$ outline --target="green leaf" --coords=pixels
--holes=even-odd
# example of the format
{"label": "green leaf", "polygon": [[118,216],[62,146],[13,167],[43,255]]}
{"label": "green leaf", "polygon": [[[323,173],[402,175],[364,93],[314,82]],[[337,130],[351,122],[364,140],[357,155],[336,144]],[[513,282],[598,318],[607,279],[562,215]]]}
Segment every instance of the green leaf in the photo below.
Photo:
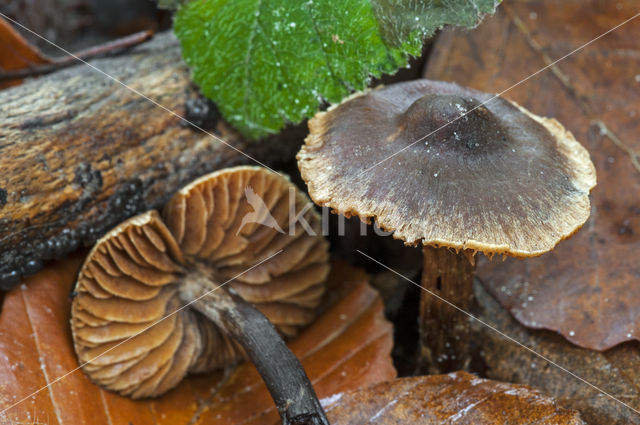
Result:
{"label": "green leaf", "polygon": [[251,139],[277,132],[289,122],[296,123],[314,114],[323,102],[338,102],[353,91],[364,89],[372,76],[377,77],[384,73],[392,73],[407,63],[408,56],[420,54],[423,35],[430,34],[441,25],[452,22],[473,25],[478,21],[478,14],[493,11],[495,0],[422,0],[193,0],[180,8],[175,18],[174,30],[182,45],[183,56],[192,69],[193,80],[199,85],[203,93],[217,104],[225,119]]}
{"label": "green leaf", "polygon": [[473,27],[479,23],[483,15],[494,13],[495,9],[501,0],[371,0],[375,15],[380,23],[380,28],[384,38],[390,45],[399,46],[415,37],[429,37],[437,30],[448,24],[454,24],[469,27]]}
{"label": "green leaf", "polygon": [[195,0],[182,7],[175,18],[174,29],[182,44],[183,55],[192,69],[194,81],[200,86],[203,93],[215,102],[227,120],[247,136],[254,138],[277,132],[288,122],[296,123],[313,114],[322,101],[338,102],[352,91],[364,89],[370,77],[392,72],[407,63],[407,53],[418,54],[420,43],[391,48],[382,40],[370,0],[311,1],[289,0]]}

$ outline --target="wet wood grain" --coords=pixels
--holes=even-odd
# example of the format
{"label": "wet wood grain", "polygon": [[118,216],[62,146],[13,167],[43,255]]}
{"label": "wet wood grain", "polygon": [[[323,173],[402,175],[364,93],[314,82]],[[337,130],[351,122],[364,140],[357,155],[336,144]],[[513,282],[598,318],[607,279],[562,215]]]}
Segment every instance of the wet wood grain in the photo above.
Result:
{"label": "wet wood grain", "polygon": [[[103,232],[128,216],[163,204],[175,190],[202,174],[226,166],[254,162],[248,156],[272,165],[292,157],[299,143],[298,134],[287,133],[283,136],[258,142],[246,141],[224,123],[211,115],[198,123],[217,137],[213,137],[187,125],[169,111],[192,118],[195,108],[186,108],[187,101],[191,105],[203,104],[189,80],[189,72],[181,58],[178,43],[171,34],[162,34],[124,55],[92,61],[92,65],[120,81],[114,81],[96,70],[81,64],[0,92],[0,241],[0,283],[6,288],[16,284],[18,276],[36,272],[48,258],[60,257],[82,244],[91,244]],[[166,110],[153,104],[149,99],[161,104]],[[232,148],[216,139],[224,139]]]}

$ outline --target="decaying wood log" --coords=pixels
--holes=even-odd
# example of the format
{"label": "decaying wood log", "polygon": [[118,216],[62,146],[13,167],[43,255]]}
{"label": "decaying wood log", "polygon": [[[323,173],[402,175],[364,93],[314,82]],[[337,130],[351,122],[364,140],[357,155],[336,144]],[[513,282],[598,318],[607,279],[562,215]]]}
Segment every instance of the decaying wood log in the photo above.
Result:
{"label": "decaying wood log", "polygon": [[[90,245],[105,231],[125,218],[144,210],[160,207],[174,191],[200,175],[219,168],[254,161],[198,130],[144,98],[84,64],[75,66],[0,92],[0,286],[6,289],[19,283],[19,276],[36,272],[45,260],[62,256],[83,244]],[[179,44],[171,34],[160,34],[150,41],[121,56],[95,60],[90,63],[181,116],[188,115],[186,104],[197,104],[201,99],[190,82],[188,70],[180,55]],[[302,140],[304,129],[300,127],[287,135],[256,142],[244,140],[226,124],[209,116],[209,130],[239,150],[270,166],[277,166],[281,160],[292,158]]]}

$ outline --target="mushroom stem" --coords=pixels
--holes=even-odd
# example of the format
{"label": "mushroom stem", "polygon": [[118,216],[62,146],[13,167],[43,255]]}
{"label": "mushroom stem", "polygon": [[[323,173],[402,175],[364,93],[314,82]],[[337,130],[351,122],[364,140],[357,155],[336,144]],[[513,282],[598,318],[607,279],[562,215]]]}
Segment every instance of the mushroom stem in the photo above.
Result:
{"label": "mushroom stem", "polygon": [[180,289],[180,298],[187,303],[194,301],[192,306],[211,320],[240,343],[260,374],[274,401],[284,425],[330,425],[311,383],[299,361],[289,349],[271,322],[252,305],[225,288],[219,288],[212,291],[217,285],[212,280],[200,273],[189,273],[185,278]]}
{"label": "mushroom stem", "polygon": [[[467,368],[470,360],[469,349],[469,323],[468,316],[429,293],[423,291],[420,302],[420,351],[419,367],[423,372],[434,373],[445,373]],[[446,248],[436,248],[425,245],[423,253],[422,287],[450,302],[464,311],[468,311],[473,298],[473,281],[475,266],[463,251],[456,253]]]}

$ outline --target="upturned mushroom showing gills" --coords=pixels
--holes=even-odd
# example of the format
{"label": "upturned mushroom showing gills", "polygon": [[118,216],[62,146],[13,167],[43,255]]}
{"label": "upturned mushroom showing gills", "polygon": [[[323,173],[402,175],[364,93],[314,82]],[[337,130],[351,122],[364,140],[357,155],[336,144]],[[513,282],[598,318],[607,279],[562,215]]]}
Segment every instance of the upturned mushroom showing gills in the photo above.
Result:
{"label": "upturned mushroom showing gills", "polygon": [[325,290],[325,280],[328,273],[328,244],[321,235],[321,218],[313,209],[304,209],[311,201],[284,177],[259,167],[240,166],[215,172],[199,179],[181,190],[169,202],[161,215],[153,210],[125,221],[99,240],[88,256],[79,274],[71,317],[72,332],[76,353],[84,371],[96,384],[133,398],[158,396],[177,385],[187,374],[205,372],[231,365],[247,356],[256,366],[273,397],[284,424],[328,424],[309,380],[297,359],[288,349],[278,333],[292,337],[313,319]]}
{"label": "upturned mushroom showing gills", "polygon": [[[297,157],[301,173],[316,204],[329,207],[335,212],[375,223],[409,245],[422,243],[424,255],[422,285],[467,312],[471,302],[475,254],[479,251],[491,256],[497,254],[524,257],[541,255],[578,230],[588,218],[590,211],[589,193],[596,183],[595,169],[585,148],[556,120],[537,116],[513,102],[451,83],[423,80],[415,80],[355,95],[325,112],[318,113],[309,123],[310,133]],[[432,372],[443,372],[465,367],[468,360],[468,317],[424,291],[421,297],[421,329],[422,355]]]}

